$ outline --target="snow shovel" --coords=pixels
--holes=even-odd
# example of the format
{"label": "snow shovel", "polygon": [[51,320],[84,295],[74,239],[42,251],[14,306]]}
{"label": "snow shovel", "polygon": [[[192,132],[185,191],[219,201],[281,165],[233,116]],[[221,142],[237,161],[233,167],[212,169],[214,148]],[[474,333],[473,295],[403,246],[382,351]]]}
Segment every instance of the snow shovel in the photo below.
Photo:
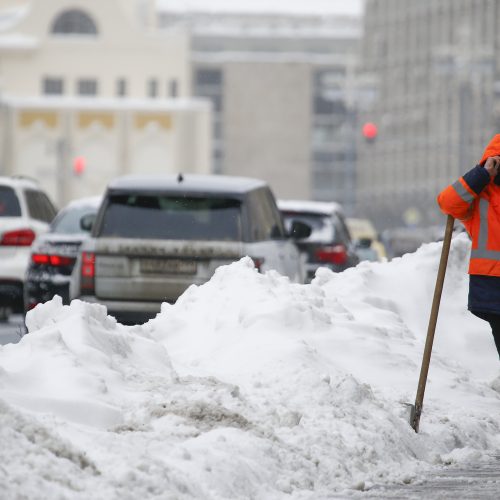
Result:
{"label": "snow shovel", "polygon": [[440,261],[429,321],[426,340],[415,402],[411,407],[410,424],[416,433],[419,431],[419,424],[423,406],[423,402],[428,373],[433,344],[434,337],[441,298],[451,241],[454,223],[454,217],[448,214]]}

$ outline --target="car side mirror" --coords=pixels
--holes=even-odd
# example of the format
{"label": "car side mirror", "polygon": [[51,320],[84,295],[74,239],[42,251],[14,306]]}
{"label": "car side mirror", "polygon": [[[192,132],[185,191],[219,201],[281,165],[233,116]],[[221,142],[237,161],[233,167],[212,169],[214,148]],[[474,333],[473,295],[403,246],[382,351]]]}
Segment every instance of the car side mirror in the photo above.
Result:
{"label": "car side mirror", "polygon": [[303,222],[297,220],[293,220],[291,226],[289,233],[289,236],[294,239],[303,239],[308,237],[311,235],[312,229],[309,225]]}
{"label": "car side mirror", "polygon": [[85,231],[90,232],[92,229],[96,216],[95,214],[86,214],[80,218],[80,228]]}
{"label": "car side mirror", "polygon": [[356,243],[356,247],[366,249],[371,247],[372,243],[372,239],[370,238],[360,238]]}

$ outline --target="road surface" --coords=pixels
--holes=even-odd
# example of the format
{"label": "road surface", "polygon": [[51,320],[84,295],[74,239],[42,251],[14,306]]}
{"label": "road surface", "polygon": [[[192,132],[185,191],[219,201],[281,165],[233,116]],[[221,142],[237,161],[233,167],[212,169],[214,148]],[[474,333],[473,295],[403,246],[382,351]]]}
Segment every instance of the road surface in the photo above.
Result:
{"label": "road surface", "polygon": [[8,322],[0,322],[0,345],[4,345],[10,343],[17,343],[20,339],[24,333],[24,323],[22,315],[11,315]]}

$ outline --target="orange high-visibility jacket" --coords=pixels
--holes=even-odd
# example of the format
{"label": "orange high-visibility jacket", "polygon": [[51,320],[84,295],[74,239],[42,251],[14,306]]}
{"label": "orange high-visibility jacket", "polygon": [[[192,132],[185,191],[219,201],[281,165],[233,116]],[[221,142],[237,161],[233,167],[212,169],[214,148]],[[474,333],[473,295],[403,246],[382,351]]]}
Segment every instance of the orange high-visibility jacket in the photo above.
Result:
{"label": "orange high-visibility jacket", "polygon": [[[469,267],[469,274],[492,276],[500,276],[500,186],[495,183],[493,178],[489,180],[486,186],[478,192],[466,182],[467,174],[443,190],[438,196],[437,201],[442,211],[462,221],[472,240],[472,246]],[[496,134],[488,145],[479,164],[483,166],[489,156],[500,155],[500,134]]]}

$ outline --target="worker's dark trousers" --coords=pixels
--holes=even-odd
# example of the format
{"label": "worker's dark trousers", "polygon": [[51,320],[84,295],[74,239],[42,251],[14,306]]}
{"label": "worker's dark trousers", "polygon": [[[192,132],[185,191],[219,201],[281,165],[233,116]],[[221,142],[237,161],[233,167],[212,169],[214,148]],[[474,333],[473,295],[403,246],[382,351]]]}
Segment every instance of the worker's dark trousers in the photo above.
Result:
{"label": "worker's dark trousers", "polygon": [[486,321],[490,324],[495,343],[499,356],[500,358],[500,315],[491,313],[478,312],[474,312],[475,315]]}

